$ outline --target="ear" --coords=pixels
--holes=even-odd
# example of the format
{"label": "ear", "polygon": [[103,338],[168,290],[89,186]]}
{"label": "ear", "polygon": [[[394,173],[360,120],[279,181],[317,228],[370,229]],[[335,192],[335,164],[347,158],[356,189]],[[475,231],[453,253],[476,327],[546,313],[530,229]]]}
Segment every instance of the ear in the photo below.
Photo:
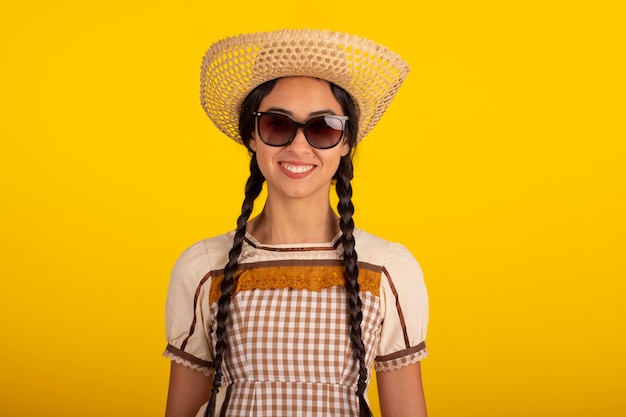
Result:
{"label": "ear", "polygon": [[350,147],[347,140],[343,140],[341,145],[341,156],[343,157],[349,154],[350,150]]}
{"label": "ear", "polygon": [[248,146],[252,151],[256,152],[257,150],[257,141],[253,135],[248,142]]}

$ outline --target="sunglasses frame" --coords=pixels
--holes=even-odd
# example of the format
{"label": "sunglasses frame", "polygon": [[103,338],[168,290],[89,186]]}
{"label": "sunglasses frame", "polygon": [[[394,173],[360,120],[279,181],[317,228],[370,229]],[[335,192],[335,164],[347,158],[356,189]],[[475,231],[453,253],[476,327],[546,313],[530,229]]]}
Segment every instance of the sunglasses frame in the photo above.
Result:
{"label": "sunglasses frame", "polygon": [[[268,146],[277,147],[282,147],[291,144],[297,135],[298,130],[302,129],[305,137],[308,144],[314,148],[323,150],[327,149],[331,149],[337,146],[343,140],[346,130],[346,123],[349,119],[348,116],[338,115],[327,115],[317,116],[310,119],[303,123],[301,123],[284,114],[276,112],[254,112],[252,114],[255,118],[255,125],[256,131],[261,141]],[[307,125],[312,121],[324,118],[332,118],[340,121],[342,127],[341,134],[336,143],[328,147],[321,147],[314,144],[307,135]],[[283,144],[272,144],[265,141],[260,132],[260,118],[265,115],[270,115],[279,116],[288,119],[293,125],[295,129],[291,137]]]}

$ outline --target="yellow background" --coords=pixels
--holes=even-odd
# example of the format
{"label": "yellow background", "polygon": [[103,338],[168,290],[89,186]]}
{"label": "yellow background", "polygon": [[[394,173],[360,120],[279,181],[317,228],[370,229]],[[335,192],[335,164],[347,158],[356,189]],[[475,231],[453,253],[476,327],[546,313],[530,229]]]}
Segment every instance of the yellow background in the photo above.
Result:
{"label": "yellow background", "polygon": [[557,1],[279,1],[27,1],[3,1],[0,10],[0,318],[0,416],[162,416],[170,362],[160,356],[164,347],[164,304],[170,268],[180,252],[195,241],[232,229],[240,207],[247,168],[247,152],[219,134],[198,105],[199,58],[214,39],[243,32],[291,27],[335,28],[369,37],[396,50],[411,63],[412,72],[385,117],[357,152],[355,189],[356,221],[361,228],[407,245],[423,265],[431,298],[430,356],[422,365],[430,416],[537,416],[626,416],[625,304],[626,282],[625,9],[623,0]]}

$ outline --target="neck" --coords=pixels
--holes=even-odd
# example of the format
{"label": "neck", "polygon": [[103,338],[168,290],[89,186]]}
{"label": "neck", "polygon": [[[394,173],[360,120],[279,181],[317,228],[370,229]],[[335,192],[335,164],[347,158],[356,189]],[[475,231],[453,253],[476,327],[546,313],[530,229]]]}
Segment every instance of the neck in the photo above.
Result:
{"label": "neck", "polygon": [[288,204],[275,204],[269,198],[261,213],[249,222],[248,229],[253,236],[261,243],[270,244],[303,243],[322,243],[331,241],[339,231],[338,219],[327,200],[324,205],[310,204],[310,201],[292,201]]}

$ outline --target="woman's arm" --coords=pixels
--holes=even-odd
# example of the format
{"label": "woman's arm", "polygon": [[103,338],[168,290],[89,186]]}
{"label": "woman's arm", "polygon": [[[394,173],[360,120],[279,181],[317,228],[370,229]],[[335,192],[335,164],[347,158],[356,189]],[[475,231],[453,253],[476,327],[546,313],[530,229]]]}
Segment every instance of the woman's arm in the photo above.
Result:
{"label": "woman's arm", "polygon": [[194,417],[202,405],[210,399],[210,392],[213,382],[213,377],[208,377],[201,372],[190,368],[172,361],[171,365],[169,386],[165,417]]}
{"label": "woman's arm", "polygon": [[381,412],[383,417],[426,417],[427,415],[422,383],[420,362],[394,370],[390,371],[380,372],[376,374]]}

